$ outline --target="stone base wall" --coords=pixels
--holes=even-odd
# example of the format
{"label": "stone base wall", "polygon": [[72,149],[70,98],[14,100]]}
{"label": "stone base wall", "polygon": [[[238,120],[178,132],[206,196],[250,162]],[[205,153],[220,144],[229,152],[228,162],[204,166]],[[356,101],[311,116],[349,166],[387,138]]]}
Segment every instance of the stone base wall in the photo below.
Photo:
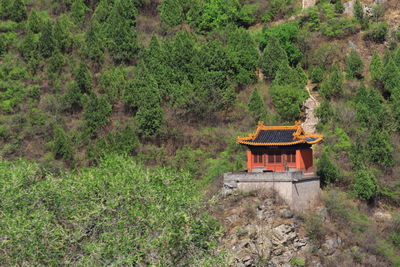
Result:
{"label": "stone base wall", "polygon": [[224,173],[224,186],[226,189],[235,190],[235,189],[243,191],[263,190],[276,192],[293,210],[301,211],[311,209],[318,203],[320,195],[320,179],[315,175],[304,176],[302,172],[288,172],[254,173],[249,173],[243,172],[241,173]]}

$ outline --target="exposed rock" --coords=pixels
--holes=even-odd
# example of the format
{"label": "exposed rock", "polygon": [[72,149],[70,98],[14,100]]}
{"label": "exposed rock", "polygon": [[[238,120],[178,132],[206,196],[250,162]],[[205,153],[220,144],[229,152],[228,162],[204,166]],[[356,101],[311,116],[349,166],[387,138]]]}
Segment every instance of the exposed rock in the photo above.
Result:
{"label": "exposed rock", "polygon": [[334,238],[326,240],[324,244],[321,247],[325,254],[326,255],[330,255],[334,254],[337,248],[341,246],[341,240],[338,236],[338,238]]}
{"label": "exposed rock", "polygon": [[293,213],[290,209],[281,209],[279,212],[280,216],[283,218],[292,218],[294,214]]}
{"label": "exposed rock", "polygon": [[323,219],[324,221],[328,219],[328,212],[326,208],[321,208],[317,210],[316,209],[316,213],[320,215]]}
{"label": "exposed rock", "polygon": [[344,7],[344,12],[343,12],[344,14],[352,16],[353,14],[353,13],[354,8],[355,0],[351,0],[353,1],[349,1],[345,3],[343,3]]}
{"label": "exposed rock", "polygon": [[377,219],[378,220],[384,221],[388,221],[392,220],[392,215],[388,213],[385,213],[380,211],[376,211],[373,215],[373,217]]}

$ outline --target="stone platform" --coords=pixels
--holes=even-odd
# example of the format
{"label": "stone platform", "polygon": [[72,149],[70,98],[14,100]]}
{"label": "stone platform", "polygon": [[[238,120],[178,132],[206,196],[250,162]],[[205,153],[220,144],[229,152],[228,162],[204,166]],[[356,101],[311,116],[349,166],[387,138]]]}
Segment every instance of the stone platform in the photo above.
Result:
{"label": "stone platform", "polygon": [[320,195],[320,179],[315,173],[305,173],[297,171],[291,172],[267,172],[249,173],[244,171],[242,172],[230,172],[224,174],[224,188],[227,190],[233,190],[237,189],[242,191],[265,190],[270,190],[276,192],[293,210],[302,211],[313,208],[318,203]]}

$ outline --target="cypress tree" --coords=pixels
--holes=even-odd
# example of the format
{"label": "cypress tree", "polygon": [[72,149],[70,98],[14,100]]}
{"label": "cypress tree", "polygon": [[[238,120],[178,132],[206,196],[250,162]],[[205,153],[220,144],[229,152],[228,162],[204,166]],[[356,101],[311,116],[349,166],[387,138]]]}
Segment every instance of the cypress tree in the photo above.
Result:
{"label": "cypress tree", "polygon": [[85,43],[84,52],[87,58],[93,61],[98,63],[102,63],[103,62],[104,52],[103,41],[100,34],[100,24],[96,21],[92,21],[86,33],[85,38]]}
{"label": "cypress tree", "polygon": [[44,26],[43,30],[39,39],[39,45],[38,43],[39,50],[42,56],[46,58],[50,57],[54,52],[56,47],[57,42],[54,37],[53,25],[49,20]]}
{"label": "cypress tree", "polygon": [[182,5],[180,0],[166,0],[161,3],[159,10],[160,10],[160,16],[162,24],[165,29],[171,28],[181,24],[183,22],[184,18],[184,14]]}
{"label": "cypress tree", "polygon": [[79,67],[76,73],[75,78],[76,83],[81,92],[82,93],[86,93],[90,94],[93,86],[92,77],[91,73],[86,66],[84,62],[81,62]]}
{"label": "cypress tree", "polygon": [[255,87],[249,99],[248,106],[249,111],[255,120],[255,122],[261,121],[265,121],[267,116],[267,111],[264,102],[258,91]]}
{"label": "cypress tree", "polygon": [[377,53],[374,53],[369,67],[371,75],[371,80],[375,85],[379,85],[382,83],[383,71],[383,64],[381,60],[381,59]]}
{"label": "cypress tree", "polygon": [[274,80],[276,73],[282,64],[285,65],[289,65],[288,58],[285,51],[281,46],[278,41],[275,37],[271,37],[266,46],[260,59],[259,65],[264,74],[267,79]]}
{"label": "cypress tree", "polygon": [[43,25],[43,21],[38,13],[39,12],[35,9],[32,9],[29,15],[27,23],[28,24],[28,28],[34,33],[39,33],[42,29]]}
{"label": "cypress tree", "polygon": [[345,70],[347,74],[348,78],[360,78],[364,70],[364,64],[361,58],[358,53],[354,50],[352,50],[345,60],[346,65]]}
{"label": "cypress tree", "polygon": [[112,112],[112,107],[103,96],[98,96],[94,93],[87,97],[87,99],[84,105],[84,116],[86,124],[86,133],[90,136],[94,136],[99,128],[109,122],[109,118]]}
{"label": "cypress tree", "polygon": [[366,141],[367,143],[367,147],[368,159],[372,162],[385,167],[391,167],[394,165],[393,154],[394,149],[388,132],[384,129],[379,129],[373,128]]}

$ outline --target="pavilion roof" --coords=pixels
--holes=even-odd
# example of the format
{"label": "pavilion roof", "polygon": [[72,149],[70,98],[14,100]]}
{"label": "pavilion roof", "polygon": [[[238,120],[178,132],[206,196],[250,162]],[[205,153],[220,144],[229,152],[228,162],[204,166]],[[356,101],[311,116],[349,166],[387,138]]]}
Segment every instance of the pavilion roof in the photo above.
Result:
{"label": "pavilion roof", "polygon": [[238,137],[236,141],[240,144],[252,146],[286,146],[300,144],[315,144],[323,140],[323,135],[319,134],[306,133],[301,126],[301,122],[297,122],[292,126],[266,126],[263,122],[259,122],[255,133],[250,134],[246,137]]}

